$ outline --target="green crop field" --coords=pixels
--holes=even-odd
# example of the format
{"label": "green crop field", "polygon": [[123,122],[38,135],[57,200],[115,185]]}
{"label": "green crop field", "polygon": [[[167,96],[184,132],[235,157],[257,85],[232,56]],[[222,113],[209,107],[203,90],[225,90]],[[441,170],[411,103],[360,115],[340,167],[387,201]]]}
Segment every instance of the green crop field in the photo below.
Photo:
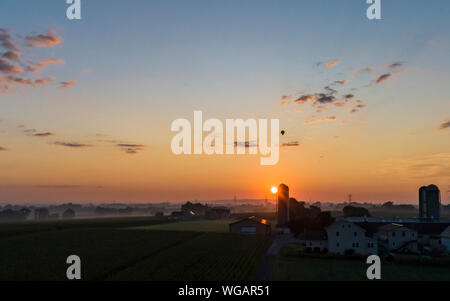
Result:
{"label": "green crop field", "polygon": [[165,220],[153,220],[139,218],[88,220],[83,221],[6,224],[0,225],[0,280],[66,280],[66,257],[75,254],[81,257],[82,280],[249,280],[253,279],[256,269],[270,242],[266,238],[244,236],[227,233],[229,224],[232,220],[169,223]]}

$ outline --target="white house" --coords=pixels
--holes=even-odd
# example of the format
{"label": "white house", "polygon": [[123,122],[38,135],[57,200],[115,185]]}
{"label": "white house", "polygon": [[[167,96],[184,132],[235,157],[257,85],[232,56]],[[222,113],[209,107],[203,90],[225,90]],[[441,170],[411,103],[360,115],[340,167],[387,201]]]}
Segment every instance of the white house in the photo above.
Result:
{"label": "white house", "polygon": [[407,252],[418,253],[418,235],[417,231],[408,228],[401,224],[392,223],[380,227],[378,230],[378,234],[380,242],[380,244],[384,245],[387,249],[391,251]]}
{"label": "white house", "polygon": [[354,253],[363,255],[372,254],[378,254],[378,241],[375,233],[370,233],[360,226],[345,220],[338,220],[326,228],[328,240],[328,248],[329,252],[337,254],[345,254],[346,251],[353,250]]}
{"label": "white house", "polygon": [[305,245],[307,249],[307,250],[314,251],[324,251],[328,250],[328,247],[327,234],[325,231],[321,230],[313,231],[315,230],[305,230]]}
{"label": "white house", "polygon": [[450,226],[448,226],[441,234],[441,244],[446,247],[448,253],[450,253]]}

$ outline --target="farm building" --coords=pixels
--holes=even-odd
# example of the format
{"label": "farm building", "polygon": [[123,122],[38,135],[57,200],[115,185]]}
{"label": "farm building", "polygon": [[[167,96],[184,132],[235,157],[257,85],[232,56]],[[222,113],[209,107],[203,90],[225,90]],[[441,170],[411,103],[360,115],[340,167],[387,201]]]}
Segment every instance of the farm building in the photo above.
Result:
{"label": "farm building", "polygon": [[316,252],[319,251],[328,251],[328,246],[327,233],[323,230],[310,230],[306,229],[305,232],[305,243],[307,250]]}
{"label": "farm building", "polygon": [[442,245],[446,247],[448,253],[450,253],[450,226],[448,226],[441,234],[441,241]]}
{"label": "farm building", "polygon": [[379,232],[379,236],[380,244],[384,245],[388,250],[393,251],[398,251],[400,252],[405,251],[411,253],[418,253],[418,232],[408,228],[401,224],[392,223],[380,227],[378,230]]}
{"label": "farm building", "polygon": [[337,254],[344,254],[350,251],[355,253],[364,255],[369,254],[378,254],[378,241],[376,233],[369,229],[344,220],[340,220],[335,222],[326,228],[328,240],[328,248],[329,252]]}
{"label": "farm building", "polygon": [[262,219],[252,216],[254,217],[249,217],[235,222],[230,224],[229,227],[231,233],[245,234],[250,235],[254,235],[269,236],[271,235],[272,227],[271,223],[264,219]]}

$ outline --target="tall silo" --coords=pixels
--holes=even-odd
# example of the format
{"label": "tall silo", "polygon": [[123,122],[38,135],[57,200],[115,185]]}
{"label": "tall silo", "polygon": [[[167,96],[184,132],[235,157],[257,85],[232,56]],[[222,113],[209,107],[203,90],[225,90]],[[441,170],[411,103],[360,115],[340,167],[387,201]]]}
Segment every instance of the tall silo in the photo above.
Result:
{"label": "tall silo", "polygon": [[285,226],[289,220],[289,190],[288,186],[284,184],[280,184],[278,187],[277,200],[277,224],[281,226]]}

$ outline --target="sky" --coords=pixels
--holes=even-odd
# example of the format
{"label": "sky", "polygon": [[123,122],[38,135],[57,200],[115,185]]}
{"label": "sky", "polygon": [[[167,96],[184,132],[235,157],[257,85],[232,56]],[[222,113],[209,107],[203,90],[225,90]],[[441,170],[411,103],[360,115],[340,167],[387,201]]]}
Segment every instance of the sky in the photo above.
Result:
{"label": "sky", "polygon": [[[342,202],[351,193],[354,201],[418,203],[418,187],[434,183],[440,187],[443,203],[447,203],[450,185],[450,100],[448,85],[450,78],[450,3],[446,1],[382,1],[382,20],[370,20],[366,18],[367,1],[231,0],[226,1],[186,0],[81,1],[82,20],[67,20],[65,0],[1,0],[0,6],[0,203],[123,202],[145,202],[238,199],[271,197],[270,186],[282,183],[288,184],[292,196],[305,201]],[[171,150],[171,122],[179,117],[192,120],[195,109],[203,111],[204,118],[278,119],[286,134],[280,137],[280,160],[275,166],[260,166],[259,155],[174,155]]]}

